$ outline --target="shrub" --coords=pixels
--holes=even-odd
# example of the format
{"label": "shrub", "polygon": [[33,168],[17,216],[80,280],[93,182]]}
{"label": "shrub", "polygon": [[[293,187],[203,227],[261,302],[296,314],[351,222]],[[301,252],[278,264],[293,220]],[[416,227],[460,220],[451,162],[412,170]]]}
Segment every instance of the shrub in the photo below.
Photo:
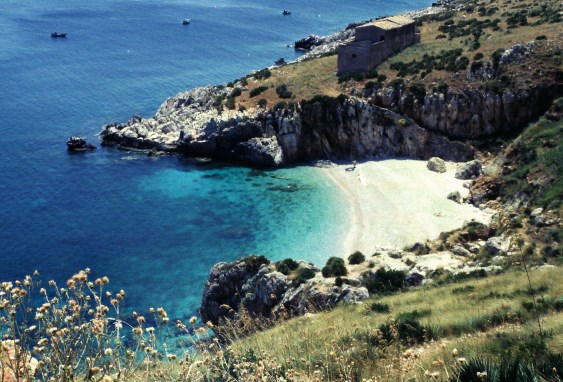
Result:
{"label": "shrub", "polygon": [[426,309],[422,310],[414,310],[406,312],[399,313],[396,317],[396,320],[400,322],[401,321],[412,321],[417,320],[423,317],[429,316],[432,312],[431,309]]}
{"label": "shrub", "polygon": [[247,86],[248,84],[248,80],[245,78],[241,78],[240,81],[242,86]]}
{"label": "shrub", "polygon": [[259,269],[262,265],[266,265],[270,264],[270,262],[265,256],[261,255],[260,256],[254,255],[253,255],[243,258],[243,260],[248,268],[249,267],[252,271],[255,271]]}
{"label": "shrub", "polygon": [[231,93],[231,97],[237,97],[241,95],[242,94],[242,90],[239,88],[235,88]]}
{"label": "shrub", "polygon": [[475,55],[473,59],[475,61],[480,60],[484,57],[483,53],[480,52],[476,54]]}
{"label": "shrub", "polygon": [[257,102],[257,104],[259,107],[264,108],[267,106],[267,100],[263,98],[261,99]]}
{"label": "shrub", "polygon": [[537,41],[543,40],[547,40],[547,36],[545,35],[540,35],[536,37],[535,40],[539,40]]}
{"label": "shrub", "polygon": [[382,324],[379,328],[383,338],[389,343],[397,339],[402,342],[408,344],[413,344],[424,343],[425,341],[433,339],[437,337],[432,328],[423,325],[417,320],[398,320],[395,324],[390,323]]}
{"label": "shrub", "polygon": [[448,84],[444,82],[441,82],[437,84],[435,88],[435,91],[441,93],[446,94],[449,88]]}
{"label": "shrub", "polygon": [[249,93],[249,97],[254,97],[262,93],[268,89],[268,87],[264,86],[258,86],[260,87],[253,88]]}
{"label": "shrub", "polygon": [[292,92],[288,90],[287,86],[285,84],[281,84],[276,87],[276,92],[279,97],[284,99],[293,97],[292,96]]}
{"label": "shrub", "polygon": [[292,271],[298,269],[299,265],[296,261],[290,258],[288,258],[278,262],[275,264],[276,268],[277,271],[285,275],[289,275]]}
{"label": "shrub", "polygon": [[389,87],[390,86],[394,88],[397,89],[404,86],[404,80],[399,78],[393,80],[389,83]]}
{"label": "shrub", "polygon": [[315,277],[315,272],[312,270],[308,268],[299,268],[297,272],[297,275],[293,282],[298,285],[299,285],[303,283],[307,280],[312,278]]}
{"label": "shrub", "polygon": [[344,280],[340,277],[336,277],[334,284],[336,287],[340,287],[344,284]]}
{"label": "shrub", "polygon": [[390,311],[390,307],[388,304],[375,302],[370,305],[370,311],[378,313],[389,313]]}
{"label": "shrub", "polygon": [[245,112],[247,109],[244,105],[240,105],[238,111],[241,112]]}
{"label": "shrub", "polygon": [[387,270],[382,268],[373,273],[368,273],[363,276],[363,283],[370,293],[377,293],[394,292],[399,290],[404,287],[406,280],[406,272],[395,270]]}
{"label": "shrub", "polygon": [[325,265],[322,269],[322,273],[323,277],[345,276],[347,275],[347,271],[344,260],[338,257],[330,257]]}
{"label": "shrub", "polygon": [[350,264],[354,265],[363,263],[365,261],[365,257],[361,252],[357,251],[356,251],[348,257],[348,260]]}
{"label": "shrub", "polygon": [[226,99],[225,106],[230,110],[234,110],[236,106],[236,102],[234,97],[230,96]]}
{"label": "shrub", "polygon": [[413,83],[409,86],[409,90],[415,97],[419,102],[422,102],[426,94],[426,89],[424,84],[422,83]]}
{"label": "shrub", "polygon": [[366,88],[366,90],[375,88],[377,84],[375,81],[369,81],[365,83],[364,88],[365,90]]}
{"label": "shrub", "polygon": [[274,111],[287,109],[288,107],[288,103],[284,101],[280,101],[273,106],[272,110]]}
{"label": "shrub", "polygon": [[253,77],[257,80],[266,79],[270,77],[271,77],[271,72],[269,69],[265,68],[253,74]]}

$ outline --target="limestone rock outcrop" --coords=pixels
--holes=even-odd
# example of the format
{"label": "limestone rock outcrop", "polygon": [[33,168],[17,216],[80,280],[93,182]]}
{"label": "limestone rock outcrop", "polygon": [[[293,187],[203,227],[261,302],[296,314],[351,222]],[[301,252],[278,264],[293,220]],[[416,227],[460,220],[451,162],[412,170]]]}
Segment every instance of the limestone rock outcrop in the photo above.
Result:
{"label": "limestone rock outcrop", "polygon": [[532,120],[542,115],[551,106],[552,102],[561,92],[561,84],[552,84],[515,90],[507,89],[499,93],[491,90],[468,87],[457,91],[449,90],[442,91],[434,90],[421,94],[414,94],[402,84],[374,89],[367,96],[375,104],[412,118],[417,124],[426,129],[437,132],[452,139],[471,139],[488,136],[499,133],[508,133],[518,131],[525,126]]}
{"label": "limestone rock outcrop", "polygon": [[471,148],[459,142],[452,141],[441,135],[422,128],[412,120],[401,115],[359,99],[344,97],[317,97],[308,101],[303,101],[293,109],[266,110],[261,108],[247,112],[223,111],[215,102],[229,92],[221,87],[207,87],[192,90],[168,99],[159,109],[153,118],[144,119],[136,116],[126,123],[106,125],[101,134],[104,144],[141,149],[153,149],[178,152],[190,156],[203,156],[267,166],[281,166],[303,161],[326,159],[365,159],[387,157],[406,157],[418,159],[427,159],[433,156],[439,156],[447,160],[462,161],[472,159],[473,153]]}
{"label": "limestone rock outcrop", "polygon": [[[241,309],[245,309],[250,316],[267,317],[273,317],[284,314],[293,315],[301,315],[309,311],[318,309],[322,310],[335,307],[338,303],[353,303],[362,301],[368,298],[369,294],[365,288],[358,286],[345,285],[335,286],[332,281],[327,281],[317,277],[303,283],[297,284],[281,273],[276,270],[275,266],[263,258],[257,257],[248,257],[229,263],[218,263],[212,268],[203,292],[200,314],[204,322],[209,321],[216,325],[221,324],[222,320],[236,318]],[[319,272],[316,268],[300,263],[300,267]]]}

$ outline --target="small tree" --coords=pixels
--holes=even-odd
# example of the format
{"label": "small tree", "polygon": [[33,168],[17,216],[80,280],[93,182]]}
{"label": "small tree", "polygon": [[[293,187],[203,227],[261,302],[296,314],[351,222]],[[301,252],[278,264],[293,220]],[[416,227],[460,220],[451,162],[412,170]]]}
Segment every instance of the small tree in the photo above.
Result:
{"label": "small tree", "polygon": [[351,265],[354,265],[363,263],[365,261],[365,257],[360,251],[356,251],[348,257],[348,260]]}
{"label": "small tree", "polygon": [[324,277],[347,276],[347,270],[345,264],[344,259],[337,257],[330,257],[327,262],[325,266],[322,270],[322,274]]}

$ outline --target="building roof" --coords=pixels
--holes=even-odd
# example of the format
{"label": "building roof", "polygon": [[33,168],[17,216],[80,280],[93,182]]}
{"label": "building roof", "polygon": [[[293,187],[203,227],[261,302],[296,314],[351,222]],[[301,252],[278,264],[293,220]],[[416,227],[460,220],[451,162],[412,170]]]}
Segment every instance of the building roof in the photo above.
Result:
{"label": "building roof", "polygon": [[407,25],[414,23],[415,21],[405,16],[393,16],[373,21],[363,26],[375,26],[382,29],[386,30],[398,28]]}

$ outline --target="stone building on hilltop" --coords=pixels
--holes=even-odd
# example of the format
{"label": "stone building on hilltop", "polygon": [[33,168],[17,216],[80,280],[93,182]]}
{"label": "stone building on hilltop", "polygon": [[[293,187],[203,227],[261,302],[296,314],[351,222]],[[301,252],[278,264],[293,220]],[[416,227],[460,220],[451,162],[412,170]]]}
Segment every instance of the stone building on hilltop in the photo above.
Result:
{"label": "stone building on hilltop", "polygon": [[393,16],[373,21],[357,27],[355,31],[355,37],[354,41],[349,42],[338,47],[338,75],[354,72],[365,72],[371,70],[392,55],[415,43],[420,42],[420,34],[416,32],[415,21],[405,16]]}

